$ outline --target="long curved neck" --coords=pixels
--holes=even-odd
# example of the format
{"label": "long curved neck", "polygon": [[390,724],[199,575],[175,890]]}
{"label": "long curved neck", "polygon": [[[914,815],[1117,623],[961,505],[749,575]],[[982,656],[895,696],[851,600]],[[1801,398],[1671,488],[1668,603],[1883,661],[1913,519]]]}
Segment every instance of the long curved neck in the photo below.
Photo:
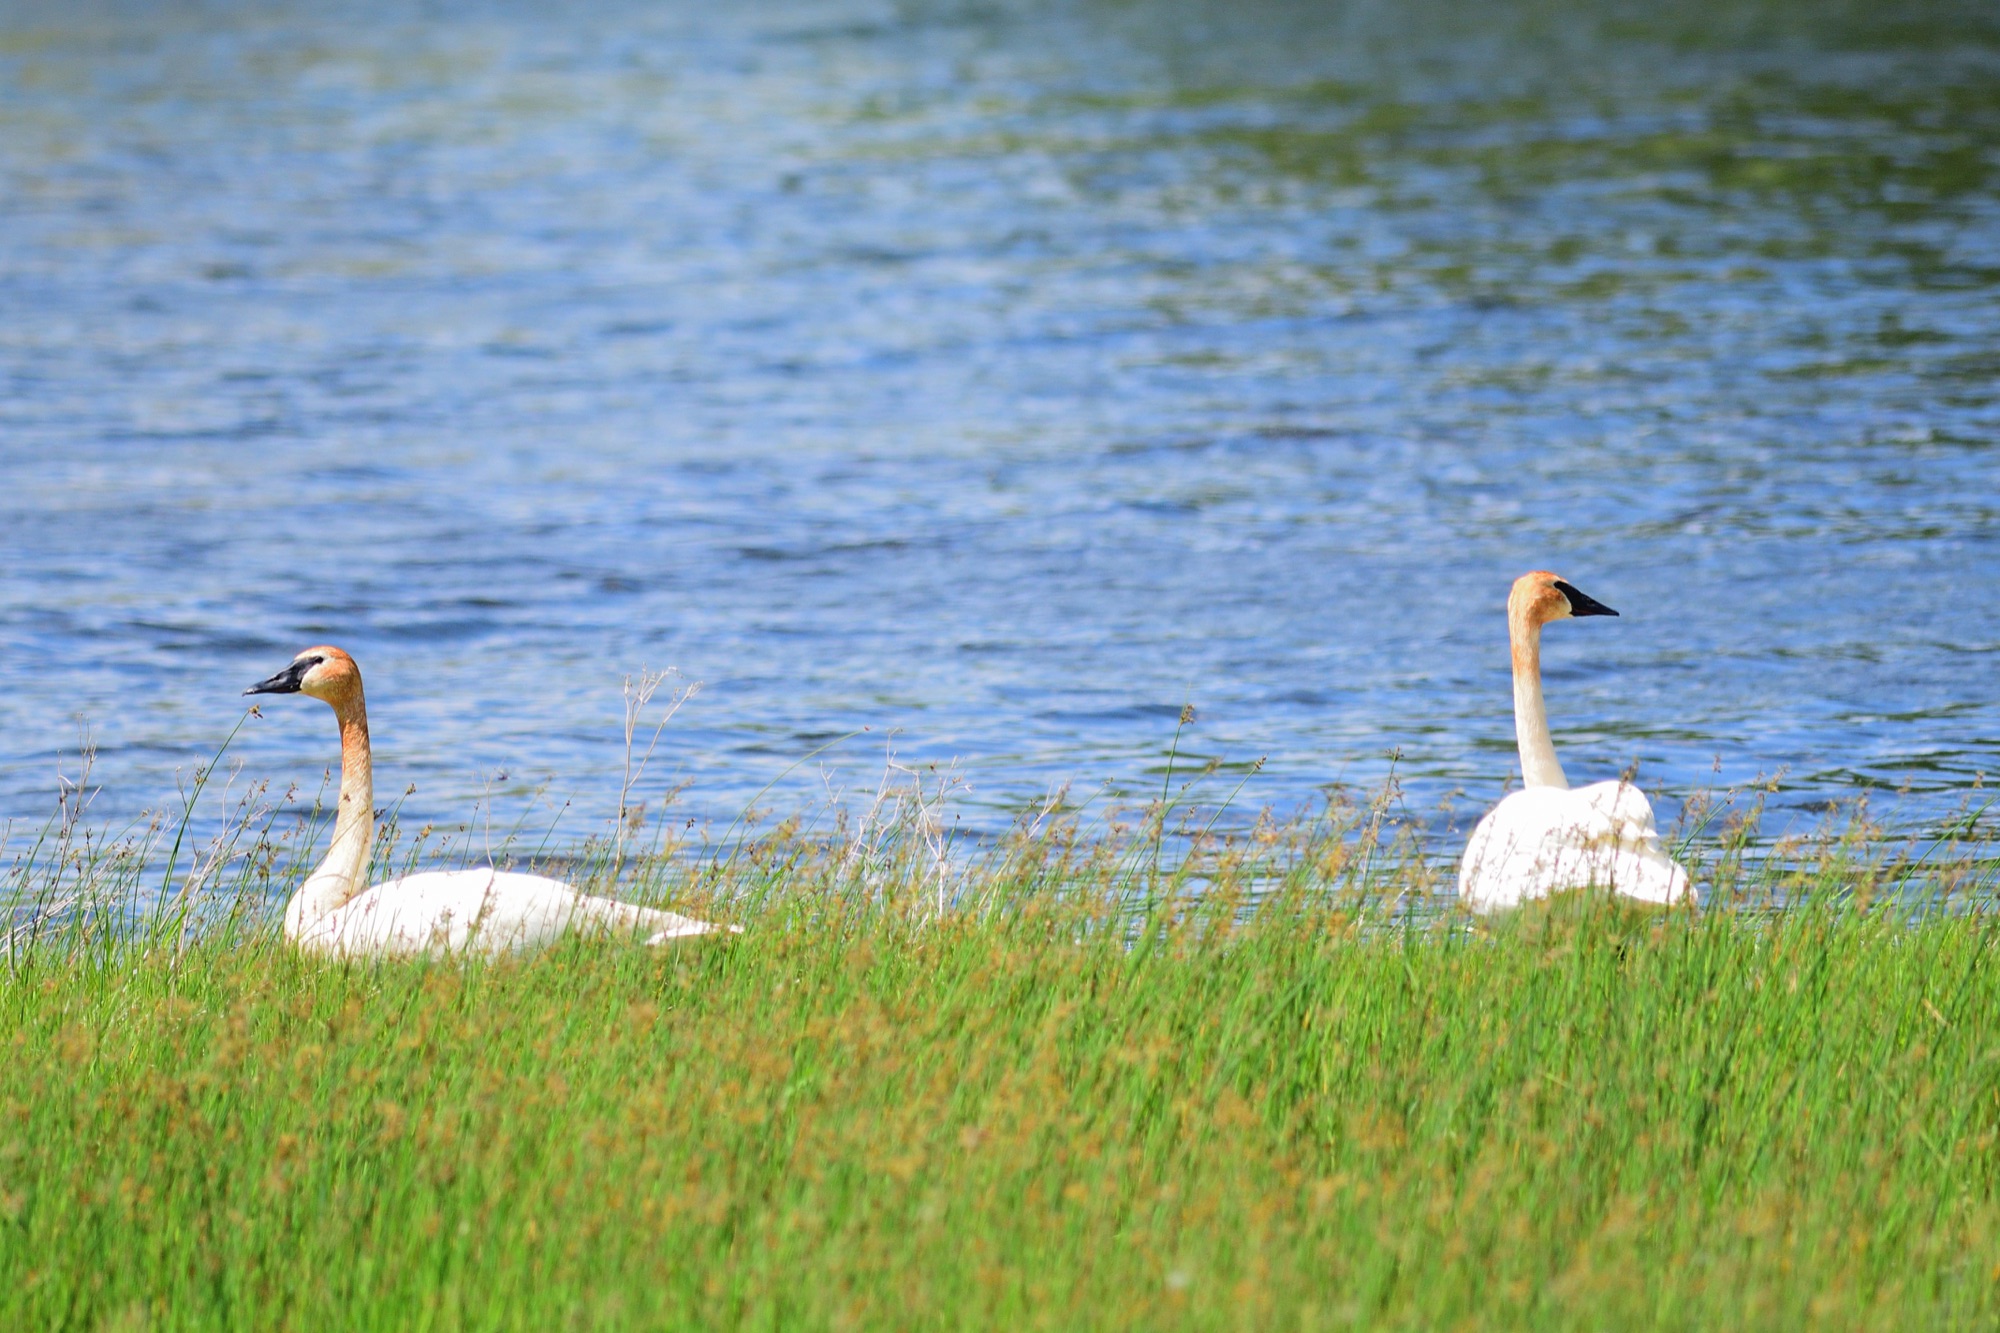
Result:
{"label": "long curved neck", "polygon": [[334,705],[341,733],[342,755],[338,808],[331,843],[325,857],[292,897],[286,912],[286,933],[295,939],[306,927],[353,898],[365,888],[373,835],[372,763],[364,702],[358,686],[350,698]]}
{"label": "long curved neck", "polygon": [[1524,611],[1510,607],[1509,622],[1516,735],[1524,785],[1565,789],[1569,786],[1554,751],[1543,697],[1540,666],[1540,626]]}

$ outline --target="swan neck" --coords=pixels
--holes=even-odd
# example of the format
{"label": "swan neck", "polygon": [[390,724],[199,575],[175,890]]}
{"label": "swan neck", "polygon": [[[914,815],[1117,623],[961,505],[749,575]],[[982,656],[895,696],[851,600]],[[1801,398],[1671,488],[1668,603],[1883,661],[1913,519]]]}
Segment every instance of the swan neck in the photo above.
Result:
{"label": "swan neck", "polygon": [[1543,697],[1540,664],[1540,627],[1524,611],[1510,608],[1509,620],[1516,734],[1524,785],[1567,789],[1568,783],[1554,751]]}
{"label": "swan neck", "polygon": [[342,748],[338,804],[332,840],[325,856],[295,894],[287,908],[286,931],[293,939],[322,917],[348,902],[365,888],[373,837],[372,761],[364,703],[357,686],[351,699],[334,705],[340,729]]}

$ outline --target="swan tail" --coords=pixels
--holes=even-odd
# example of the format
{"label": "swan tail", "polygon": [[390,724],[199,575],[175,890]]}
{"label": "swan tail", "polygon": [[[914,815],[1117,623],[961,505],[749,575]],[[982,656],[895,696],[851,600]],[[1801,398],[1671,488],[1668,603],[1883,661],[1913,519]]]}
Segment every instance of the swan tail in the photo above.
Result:
{"label": "swan tail", "polygon": [[740,926],[707,922],[666,911],[650,910],[640,921],[640,928],[648,931],[643,942],[649,947],[659,947],[680,939],[713,934],[727,936],[743,933]]}

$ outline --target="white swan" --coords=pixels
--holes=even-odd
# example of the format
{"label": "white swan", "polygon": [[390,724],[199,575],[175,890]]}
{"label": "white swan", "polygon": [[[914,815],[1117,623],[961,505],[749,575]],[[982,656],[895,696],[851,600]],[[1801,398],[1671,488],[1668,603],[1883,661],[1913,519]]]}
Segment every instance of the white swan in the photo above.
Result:
{"label": "white swan", "polygon": [[284,923],[285,936],[307,952],[340,956],[405,956],[433,952],[465,952],[489,955],[544,946],[572,929],[643,936],[649,945],[726,929],[671,912],[585,895],[559,880],[488,868],[417,873],[365,888],[374,829],[371,755],[361,676],[351,656],[337,648],[322,645],[302,651],[286,669],[247,689],[245,694],[306,694],[331,704],[341,730],[342,756],[338,811],[329,852],[288,902]]}
{"label": "white swan", "polygon": [[1459,871],[1460,900],[1478,912],[1501,910],[1566,889],[1594,886],[1634,900],[1665,905],[1692,901],[1693,891],[1686,872],[1660,846],[1652,810],[1645,796],[1627,782],[1603,782],[1572,791],[1555,756],[1543,700],[1540,669],[1541,626],[1562,618],[1618,614],[1548,571],[1533,571],[1515,581],[1508,602],[1516,734],[1525,788],[1508,796],[1479,822],[1468,842]]}

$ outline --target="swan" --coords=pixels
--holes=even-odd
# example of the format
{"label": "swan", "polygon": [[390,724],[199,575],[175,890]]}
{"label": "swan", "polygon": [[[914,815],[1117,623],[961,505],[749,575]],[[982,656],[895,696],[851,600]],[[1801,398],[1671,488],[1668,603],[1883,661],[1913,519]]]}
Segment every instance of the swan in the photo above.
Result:
{"label": "swan", "polygon": [[1571,790],[1554,751],[1543,700],[1540,670],[1541,626],[1565,618],[1619,614],[1549,571],[1533,571],[1515,580],[1508,601],[1516,734],[1525,788],[1508,796],[1479,822],[1469,840],[1459,869],[1459,899],[1479,913],[1507,909],[1560,890],[1596,886],[1633,900],[1658,904],[1691,902],[1694,894],[1686,871],[1661,849],[1650,802],[1628,782],[1615,780]]}
{"label": "swan", "polygon": [[339,802],[331,844],[323,860],[288,901],[284,935],[305,952],[330,956],[386,957],[462,951],[490,956],[547,945],[569,930],[642,935],[649,946],[726,929],[674,913],[583,894],[560,880],[487,868],[416,873],[366,888],[374,826],[371,754],[361,676],[353,657],[333,646],[317,646],[299,653],[286,668],[248,688],[244,694],[304,694],[327,702],[336,713],[342,744]]}

